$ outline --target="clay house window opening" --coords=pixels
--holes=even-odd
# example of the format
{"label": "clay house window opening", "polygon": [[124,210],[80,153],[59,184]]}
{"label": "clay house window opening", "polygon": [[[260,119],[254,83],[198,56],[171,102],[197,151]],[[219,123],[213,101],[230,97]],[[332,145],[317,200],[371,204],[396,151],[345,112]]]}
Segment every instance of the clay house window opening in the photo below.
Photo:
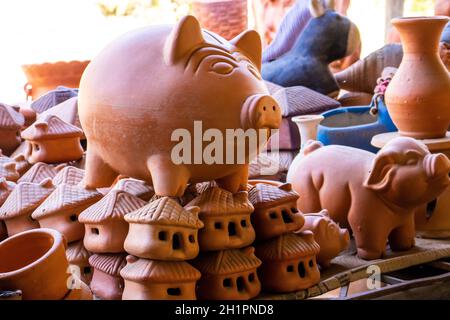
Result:
{"label": "clay house window opening", "polygon": [[171,287],[167,288],[167,294],[170,296],[181,296],[182,292],[180,288],[178,287]]}
{"label": "clay house window opening", "polygon": [[88,266],[85,266],[83,269],[83,274],[87,275],[92,273],[92,268]]}
{"label": "clay house window opening", "polygon": [[305,278],[307,274],[307,272],[303,261],[300,261],[298,264],[298,273],[300,277],[301,278]]}
{"label": "clay house window opening", "polygon": [[190,234],[189,233],[188,238],[189,243],[195,244],[194,243],[196,242],[195,237],[195,235],[194,234]]}
{"label": "clay house window opening", "polygon": [[95,227],[91,227],[90,230],[91,230],[91,234],[95,235],[99,235],[100,234],[99,229],[100,228]]}
{"label": "clay house window opening", "polygon": [[181,233],[177,232],[172,235],[172,249],[175,250],[180,250],[184,247],[183,242],[183,238]]}
{"label": "clay house window opening", "polygon": [[248,277],[248,281],[251,283],[253,283],[255,281],[256,277],[254,272],[250,272],[252,273],[249,273]]}
{"label": "clay house window opening", "polygon": [[291,209],[290,209],[293,214],[295,214],[299,213],[299,210],[295,207],[291,207]]}
{"label": "clay house window opening", "polygon": [[232,288],[233,286],[233,282],[231,278],[224,278],[223,281],[223,287],[228,288]]}
{"label": "clay house window opening", "polygon": [[246,228],[248,227],[250,223],[249,218],[245,218],[241,219],[240,223],[241,227]]}
{"label": "clay house window opening", "polygon": [[238,276],[236,279],[236,287],[238,292],[242,292],[245,291],[245,281],[243,276]]}
{"label": "clay house window opening", "polygon": [[214,224],[214,228],[218,230],[222,229],[222,222],[218,221],[217,220]]}
{"label": "clay house window opening", "polygon": [[21,138],[21,133],[19,129],[17,132],[16,130],[16,136],[17,138]]}
{"label": "clay house window opening", "polygon": [[75,214],[72,214],[68,216],[69,222],[78,222],[78,215],[74,213]]}
{"label": "clay house window opening", "polygon": [[313,268],[315,264],[313,260],[314,259],[310,259],[308,263],[309,268]]}
{"label": "clay house window opening", "polygon": [[272,220],[274,220],[278,219],[278,215],[276,211],[270,211],[268,215],[270,216],[268,217]]}
{"label": "clay house window opening", "polygon": [[167,241],[168,238],[167,233],[166,231],[159,231],[158,234],[158,239],[161,241]]}
{"label": "clay house window opening", "polygon": [[289,209],[283,208],[281,210],[281,215],[282,219],[285,224],[293,223],[294,222],[290,215],[291,213],[291,211]]}
{"label": "clay house window opening", "polygon": [[38,143],[33,143],[32,146],[33,146],[33,150],[36,152],[38,152],[40,149],[40,147]]}
{"label": "clay house window opening", "polygon": [[294,266],[292,265],[288,265],[286,269],[287,272],[289,273],[294,272]]}
{"label": "clay house window opening", "polygon": [[237,228],[236,226],[236,222],[232,220],[228,222],[227,228],[228,232],[228,236],[231,237],[238,236]]}

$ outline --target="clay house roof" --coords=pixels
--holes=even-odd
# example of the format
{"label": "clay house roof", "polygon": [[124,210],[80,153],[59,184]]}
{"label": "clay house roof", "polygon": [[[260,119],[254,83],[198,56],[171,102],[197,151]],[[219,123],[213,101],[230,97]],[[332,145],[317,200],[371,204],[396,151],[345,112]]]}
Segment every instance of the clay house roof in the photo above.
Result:
{"label": "clay house roof", "polygon": [[116,189],[125,191],[147,201],[153,196],[154,192],[152,188],[146,183],[144,181],[131,178],[123,178],[125,179],[121,179],[115,184],[113,188]]}
{"label": "clay house roof", "polygon": [[314,239],[313,233],[309,231],[305,231],[297,234],[289,233],[267,241],[256,246],[256,255],[264,261],[269,260],[273,260],[277,261],[284,260],[288,260],[311,256],[317,255],[321,249],[318,244]]}
{"label": "clay house roof", "polygon": [[218,251],[201,253],[200,256],[192,261],[193,265],[203,274],[225,275],[243,272],[255,269],[261,265],[261,261],[255,256],[253,247],[248,247],[243,249],[235,249]]}
{"label": "clay house roof", "polygon": [[67,88],[63,86],[59,86],[55,89],[50,91],[39,97],[39,98],[32,102],[30,107],[38,113],[41,113],[58,105],[69,99],[78,95],[78,89]]}
{"label": "clay house roof", "polygon": [[53,179],[53,183],[56,185],[65,184],[76,185],[81,182],[84,176],[84,170],[82,169],[77,168],[73,166],[66,166],[55,175]]}
{"label": "clay house roof", "polygon": [[19,112],[19,108],[0,103],[0,129],[16,130],[21,129],[25,122],[24,116]]}
{"label": "clay house roof", "polygon": [[264,183],[259,183],[249,190],[249,200],[253,205],[255,209],[261,208],[272,207],[288,202],[296,201],[299,197],[298,193],[293,190],[291,184],[287,183],[280,186],[276,186]]}
{"label": "clay house roof", "polygon": [[54,189],[51,179],[47,179],[39,183],[30,183],[28,182],[18,183],[4,203],[0,208],[0,219],[8,219],[17,217],[30,212],[37,208],[52,192]]}
{"label": "clay house roof", "polygon": [[101,223],[110,220],[122,220],[127,213],[138,209],[144,206],[146,202],[133,195],[121,190],[115,190],[113,189],[103,198],[82,212],[79,216],[79,221],[82,223]]}
{"label": "clay house roof", "polygon": [[124,279],[137,282],[142,281],[150,281],[153,283],[173,283],[180,282],[197,281],[201,276],[199,271],[186,262],[182,261],[162,261],[143,259],[139,259],[130,255],[127,258],[127,265],[119,272]]}
{"label": "clay house roof", "polygon": [[56,175],[65,165],[53,166],[42,162],[38,162],[33,165],[27,172],[21,176],[18,182],[31,182],[38,183],[47,178],[53,179]]}
{"label": "clay house roof", "polygon": [[22,132],[22,137],[23,139],[36,141],[41,140],[46,140],[63,138],[76,137],[82,137],[83,135],[82,130],[75,126],[62,120],[56,116],[52,115],[47,115],[43,117],[39,117],[39,119],[28,128]]}
{"label": "clay house roof", "polygon": [[96,269],[112,276],[120,276],[120,271],[126,264],[126,259],[127,253],[121,253],[119,254],[94,254],[89,257],[89,263],[92,267]]}
{"label": "clay house roof", "polygon": [[189,202],[188,206],[196,206],[200,207],[200,214],[210,216],[221,216],[233,214],[233,215],[240,214],[250,214],[254,209],[248,198],[248,193],[245,191],[241,191],[234,194],[219,187],[213,187],[206,190],[190,202]]}
{"label": "clay house roof", "polygon": [[11,192],[12,192],[16,185],[14,182],[7,181],[4,177],[0,177],[0,206],[3,204]]}
{"label": "clay house roof", "polygon": [[39,115],[38,120],[49,115],[54,115],[67,123],[71,124],[81,129],[82,129],[78,113],[78,99],[76,96],[58,104],[51,108],[46,110]]}
{"label": "clay house roof", "polygon": [[0,178],[4,178],[7,180],[11,181],[15,181],[19,179],[20,175],[16,168],[16,163],[12,161],[13,162],[0,162]]}
{"label": "clay house roof", "polygon": [[178,226],[199,229],[203,227],[203,224],[198,217],[199,208],[197,207],[184,208],[176,201],[168,197],[163,197],[149,203],[143,207],[136,210],[125,215],[125,220],[130,223],[155,224],[159,225]]}
{"label": "clay house roof", "polygon": [[83,244],[83,240],[73,242],[69,244],[66,251],[66,255],[67,259],[70,264],[81,265],[89,265],[89,258],[92,254],[90,252],[86,250]]}
{"label": "clay house roof", "polygon": [[55,190],[35,209],[32,215],[32,218],[37,219],[41,219],[58,213],[64,210],[72,210],[78,207],[92,204],[98,201],[102,198],[102,194],[94,190],[87,190],[82,187],[66,184],[57,185]]}

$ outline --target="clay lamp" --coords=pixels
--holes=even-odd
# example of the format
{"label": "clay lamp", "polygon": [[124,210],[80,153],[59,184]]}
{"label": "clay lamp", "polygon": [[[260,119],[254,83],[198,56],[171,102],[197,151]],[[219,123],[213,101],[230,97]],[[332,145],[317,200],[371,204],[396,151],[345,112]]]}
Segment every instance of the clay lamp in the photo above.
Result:
{"label": "clay lamp", "polygon": [[138,209],[144,206],[146,202],[133,195],[123,191],[113,189],[103,198],[82,212],[78,217],[79,221],[85,225],[85,230],[84,245],[88,251],[99,253],[119,253],[124,251],[124,242],[128,232],[129,225],[124,219],[125,214]]}
{"label": "clay lamp", "polygon": [[145,201],[149,201],[154,194],[153,188],[143,181],[131,178],[125,178],[117,181],[113,188],[115,189],[124,191],[134,195],[139,198]]}
{"label": "clay lamp", "polygon": [[202,228],[203,224],[198,217],[199,207],[190,207],[184,208],[174,200],[168,197],[163,197],[149,203],[143,207],[125,215],[125,220],[130,224],[128,234],[124,244],[125,251],[136,256],[143,258],[161,260],[187,260],[195,258],[199,254],[198,234],[198,230]]}
{"label": "clay lamp", "polygon": [[0,243],[0,290],[21,290],[24,300],[39,299],[50,299],[52,300],[61,299],[68,293],[67,280],[69,276],[67,272],[68,264],[65,253],[65,242],[62,235],[55,230],[49,229],[38,229],[27,231],[13,236]]}
{"label": "clay lamp", "polygon": [[20,145],[21,141],[20,131],[25,122],[23,115],[19,112],[19,108],[0,103],[0,148],[5,155],[9,155]]}
{"label": "clay lamp", "polygon": [[257,257],[262,260],[262,266],[257,270],[262,284],[263,290],[273,292],[286,293],[308,288],[316,284],[320,281],[320,274],[316,260],[316,256],[319,252],[320,248],[310,231],[305,231],[300,234],[286,234],[257,245],[256,252]]}
{"label": "clay lamp", "polygon": [[291,184],[287,183],[279,186],[275,186],[263,183],[257,183],[249,192],[249,198],[255,209],[252,215],[252,224],[255,228],[257,240],[263,240],[273,238],[286,233],[300,229],[304,223],[304,218],[297,208],[296,202],[299,196],[292,188]]}
{"label": "clay lamp", "polygon": [[204,251],[240,248],[250,245],[255,240],[255,232],[250,220],[250,216],[253,211],[253,207],[248,198],[248,193],[245,191],[241,191],[234,194],[218,187],[211,187],[202,193],[186,206],[196,206],[200,207],[200,219],[204,224],[204,228],[199,231],[199,239],[200,249]]}
{"label": "clay lamp", "polygon": [[33,219],[38,221],[40,226],[44,228],[51,228],[57,230],[63,234],[69,243],[75,241],[83,239],[85,230],[84,225],[78,221],[79,214],[93,204],[103,198],[102,194],[94,190],[87,190],[79,186],[65,184],[61,184],[46,198],[44,202],[37,207],[31,215]]}
{"label": "clay lamp", "polygon": [[125,285],[122,297],[123,300],[196,300],[196,295],[195,290],[197,281],[201,275],[199,271],[184,261],[164,261],[140,259],[130,255],[127,258],[127,265],[119,272],[125,281]]}
{"label": "clay lamp", "polygon": [[94,254],[90,256],[89,263],[93,269],[93,273],[90,287],[94,295],[99,298],[105,300],[121,300],[124,287],[124,281],[120,275],[120,271],[126,264],[126,254]]}
{"label": "clay lamp", "polygon": [[62,169],[54,176],[53,181],[54,185],[66,184],[71,185],[75,185],[79,184],[82,180],[84,176],[84,170],[82,169],[77,168],[73,166],[67,166]]}
{"label": "clay lamp", "polygon": [[86,250],[83,244],[83,241],[75,241],[77,242],[70,243],[66,251],[66,256],[68,261],[71,266],[75,266],[72,273],[76,273],[83,283],[89,284],[92,278],[92,268],[89,263],[89,258],[92,254]]}
{"label": "clay lamp", "polygon": [[41,162],[36,163],[19,178],[18,182],[26,182],[39,183],[43,180],[47,178],[53,179],[60,170],[66,166],[63,164],[56,166],[54,166]]}
{"label": "clay lamp", "polygon": [[197,285],[197,296],[199,299],[212,300],[245,300],[250,299],[258,295],[261,289],[261,285],[256,270],[261,265],[261,261],[255,256],[253,247],[248,247],[244,249],[236,249],[202,253],[198,258],[192,261],[193,265],[201,272],[202,276]]}

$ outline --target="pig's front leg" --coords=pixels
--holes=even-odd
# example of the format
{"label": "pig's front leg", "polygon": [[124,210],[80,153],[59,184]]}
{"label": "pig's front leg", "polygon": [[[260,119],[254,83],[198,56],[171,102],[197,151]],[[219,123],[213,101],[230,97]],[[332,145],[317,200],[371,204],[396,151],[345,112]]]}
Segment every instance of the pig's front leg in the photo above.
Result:
{"label": "pig's front leg", "polygon": [[243,165],[236,171],[232,174],[216,180],[217,184],[222,188],[232,193],[235,193],[239,191],[247,190],[249,164]]}
{"label": "pig's front leg", "polygon": [[389,245],[393,251],[403,251],[411,249],[415,243],[415,234],[414,217],[412,214],[404,224],[396,228],[390,233],[389,238]]}
{"label": "pig's front leg", "polygon": [[161,196],[181,197],[184,193],[191,175],[185,165],[175,165],[172,161],[169,156],[159,155],[154,155],[147,162],[147,166],[151,176],[152,182],[156,195]]}
{"label": "pig's front leg", "polygon": [[95,147],[93,146],[87,149],[86,156],[85,174],[83,179],[83,183],[84,187],[88,189],[104,187],[110,187],[119,174],[111,168],[95,151]]}

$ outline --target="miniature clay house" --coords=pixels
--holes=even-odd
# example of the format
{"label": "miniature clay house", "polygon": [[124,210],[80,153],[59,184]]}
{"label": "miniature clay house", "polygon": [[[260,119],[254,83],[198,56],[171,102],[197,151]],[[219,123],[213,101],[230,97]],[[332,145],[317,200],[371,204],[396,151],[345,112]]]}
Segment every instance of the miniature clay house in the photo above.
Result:
{"label": "miniature clay house", "polygon": [[251,223],[250,216],[253,211],[253,207],[248,198],[248,193],[245,191],[241,191],[234,194],[218,187],[212,187],[205,191],[189,203],[188,206],[196,206],[200,207],[200,219],[204,224],[204,228],[199,231],[199,239],[200,249],[204,251],[215,250],[220,250],[236,248],[241,248],[249,245],[255,240],[255,232]]}
{"label": "miniature clay house", "polygon": [[299,196],[296,192],[292,190],[292,186],[288,183],[278,186],[271,185],[263,183],[259,183],[249,190],[249,199],[255,209],[251,220],[256,232],[256,237],[260,240],[269,239],[290,232],[300,229],[304,223],[304,218],[297,208],[296,202]]}
{"label": "miniature clay house", "polygon": [[74,161],[83,157],[83,150],[80,143],[80,139],[83,135],[82,130],[75,126],[65,122],[56,116],[52,115],[48,115],[40,118],[31,126],[22,132],[22,138],[29,142],[29,148],[26,155],[29,162],[34,163],[38,162],[55,163]]}
{"label": "miniature clay house", "polygon": [[82,169],[77,168],[73,166],[67,166],[65,167],[59,171],[53,179],[53,184],[58,185],[63,184],[76,185],[82,181],[84,174],[84,170]]}
{"label": "miniature clay house", "polygon": [[154,194],[154,192],[152,188],[147,184],[144,181],[131,178],[124,178],[124,179],[117,180],[119,181],[114,185],[114,189],[122,190],[134,195],[140,198],[145,201],[149,201]]}
{"label": "miniature clay house", "polygon": [[253,247],[248,247],[244,249],[236,249],[202,253],[197,259],[193,260],[193,265],[201,272],[202,276],[197,285],[197,297],[200,299],[215,300],[246,300],[254,297],[258,295],[261,289],[261,285],[256,270],[261,265],[261,261],[255,256]]}
{"label": "miniature clay house", "polygon": [[75,186],[67,184],[61,184],[52,192],[38,208],[36,208],[32,214],[32,218],[39,222],[40,227],[45,228],[51,228],[60,232],[64,235],[67,242],[71,242],[83,239],[85,230],[83,225],[78,220],[78,215],[84,210],[102,198],[101,194],[94,190],[87,190],[79,186]]}
{"label": "miniature clay house", "polygon": [[32,183],[18,183],[7,199],[0,208],[0,219],[5,222],[8,232],[8,236],[11,236],[20,232],[32,229],[39,228],[39,223],[30,216],[36,208],[49,196],[54,189],[51,179],[47,179],[38,184]]}
{"label": "miniature clay house", "polygon": [[184,208],[174,200],[168,197],[163,197],[149,203],[143,207],[125,215],[125,220],[130,224],[128,234],[124,244],[125,251],[136,256],[143,258],[161,260],[187,260],[195,258],[199,254],[198,234],[198,230],[202,228],[203,224],[198,217],[199,207],[193,207]]}
{"label": "miniature clay house", "polygon": [[31,168],[27,171],[19,178],[18,183],[22,182],[26,182],[39,183],[43,180],[47,178],[53,179],[56,175],[65,165],[62,164],[57,166],[56,167],[42,162],[34,163]]}
{"label": "miniature clay house", "polygon": [[93,273],[90,285],[91,290],[95,296],[104,300],[121,300],[124,286],[124,281],[120,275],[120,271],[126,264],[126,254],[94,254],[89,257],[89,263],[93,269]]}
{"label": "miniature clay house", "polygon": [[130,255],[127,258],[127,265],[119,272],[124,280],[124,289],[122,297],[123,300],[196,300],[196,282],[201,276],[200,272],[184,261],[164,261],[140,259]]}
{"label": "miniature clay house", "polygon": [[8,181],[3,177],[0,177],[0,206],[5,202],[7,198],[13,190],[14,189],[16,185],[14,182]]}
{"label": "miniature clay house", "polygon": [[0,103],[0,148],[4,154],[9,156],[21,143],[21,136],[20,131],[25,121],[23,115],[19,112],[19,108],[14,107]]}
{"label": "miniature clay house", "polygon": [[311,287],[320,281],[320,273],[316,261],[316,255],[319,253],[320,247],[314,239],[312,232],[307,231],[297,234],[290,233],[267,241],[256,246],[256,254],[258,258],[262,260],[262,266],[257,270],[262,284],[263,290],[274,292],[290,292]]}
{"label": "miniature clay house", "polygon": [[17,170],[16,171],[16,166],[15,162],[2,162],[4,163],[0,163],[0,178],[4,178],[6,180],[14,182],[18,180],[20,176]]}
{"label": "miniature clay house", "polygon": [[87,250],[97,253],[116,253],[124,251],[124,242],[128,232],[129,225],[124,219],[125,214],[138,209],[144,206],[146,202],[135,196],[126,192],[119,190],[111,190],[105,197],[82,212],[79,216],[79,221],[85,225],[85,231],[84,244]]}
{"label": "miniature clay house", "polygon": [[86,250],[83,244],[83,241],[77,241],[69,244],[66,251],[66,256],[69,264],[75,266],[78,270],[79,274],[77,274],[81,279],[84,283],[89,284],[92,278],[92,268],[89,263],[89,258],[92,254]]}
{"label": "miniature clay house", "polygon": [[16,169],[21,176],[31,168],[31,164],[28,162],[23,154],[19,154],[15,156],[11,159],[16,163]]}

